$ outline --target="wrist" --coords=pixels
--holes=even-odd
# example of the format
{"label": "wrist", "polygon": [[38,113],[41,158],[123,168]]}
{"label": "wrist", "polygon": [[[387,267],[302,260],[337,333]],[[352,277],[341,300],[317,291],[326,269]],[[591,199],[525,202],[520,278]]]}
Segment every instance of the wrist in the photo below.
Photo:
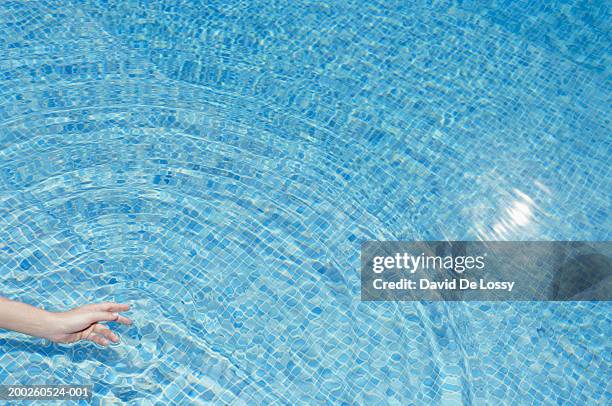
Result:
{"label": "wrist", "polygon": [[52,313],[42,309],[36,308],[36,310],[32,311],[29,324],[27,327],[28,331],[26,333],[37,337],[44,338],[48,338],[47,335],[49,331],[49,326],[51,322],[52,318]]}
{"label": "wrist", "polygon": [[39,337],[47,339],[53,341],[57,341],[59,340],[62,329],[61,330],[62,320],[61,313],[55,312],[46,311],[42,310],[44,311],[40,314],[40,325],[42,326],[41,333]]}

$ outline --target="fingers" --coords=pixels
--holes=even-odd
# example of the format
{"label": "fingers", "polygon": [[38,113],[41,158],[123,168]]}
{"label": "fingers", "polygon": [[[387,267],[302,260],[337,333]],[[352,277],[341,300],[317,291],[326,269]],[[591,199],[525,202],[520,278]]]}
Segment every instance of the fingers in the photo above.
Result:
{"label": "fingers", "polygon": [[105,326],[100,324],[94,324],[87,334],[85,339],[105,347],[112,343],[118,343],[120,340],[118,336]]}
{"label": "fingers", "polygon": [[92,304],[84,306],[83,307],[89,310],[103,311],[108,312],[120,312],[129,310],[130,305],[126,304],[122,304],[110,302],[104,302],[102,303]]}
{"label": "fingers", "polygon": [[130,306],[126,304],[121,304],[109,302],[86,305],[65,313],[65,317],[73,321],[71,331],[80,330],[79,334],[79,338],[91,341],[102,346],[107,346],[111,343],[119,343],[119,337],[104,325],[98,323],[113,321],[123,324],[128,325],[132,324],[132,320],[119,314],[119,312],[129,310]]}
{"label": "fingers", "polygon": [[91,324],[104,321],[115,321],[122,324],[130,325],[132,322],[128,317],[122,316],[115,312],[107,312],[95,311],[87,314],[87,319]]}
{"label": "fingers", "polygon": [[132,320],[119,314],[119,312],[129,310],[130,306],[126,304],[120,304],[109,302],[94,304],[83,306],[81,309],[87,313],[87,320],[91,323],[95,323],[103,321],[115,321],[121,324],[130,325],[132,324]]}
{"label": "fingers", "polygon": [[132,324],[132,320],[124,316],[118,315],[117,314],[117,318],[115,321],[121,324],[127,325],[131,325]]}
{"label": "fingers", "polygon": [[99,304],[99,309],[104,311],[119,312],[125,311],[129,310],[130,306],[127,304],[123,304],[108,302],[107,302]]}
{"label": "fingers", "polygon": [[98,336],[100,336],[105,339],[109,341],[114,343],[118,343],[119,341],[119,337],[109,329],[106,327],[102,325],[98,324],[96,324],[93,329],[93,333]]}
{"label": "fingers", "polygon": [[86,339],[102,346],[108,346],[110,342],[109,341],[109,340],[100,335],[99,335],[92,333]]}

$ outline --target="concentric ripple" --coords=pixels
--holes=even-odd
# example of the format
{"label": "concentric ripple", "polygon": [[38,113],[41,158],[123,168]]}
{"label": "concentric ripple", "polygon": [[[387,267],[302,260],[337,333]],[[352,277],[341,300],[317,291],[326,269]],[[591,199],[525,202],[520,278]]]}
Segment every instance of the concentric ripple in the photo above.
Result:
{"label": "concentric ripple", "polygon": [[9,333],[0,335],[0,383],[93,383],[94,402],[183,404],[208,401],[218,404],[492,404],[593,403],[609,401],[610,305],[606,303],[468,303],[360,303],[359,298],[359,248],[361,241],[378,239],[603,240],[610,239],[610,129],[607,6],[567,1],[557,7],[519,1],[507,7],[485,2],[282,2],[112,1],[4,1],[0,10],[0,294],[55,309],[108,300],[131,302],[135,326],[119,329],[124,343],[107,351],[85,344],[63,348]]}

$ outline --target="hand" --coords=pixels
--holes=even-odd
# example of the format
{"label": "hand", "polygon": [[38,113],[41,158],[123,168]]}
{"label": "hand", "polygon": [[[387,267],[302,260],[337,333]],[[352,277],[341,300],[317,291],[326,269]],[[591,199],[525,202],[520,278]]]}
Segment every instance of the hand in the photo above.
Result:
{"label": "hand", "polygon": [[50,313],[50,318],[47,329],[44,336],[52,341],[62,343],[71,343],[83,340],[88,340],[103,346],[119,342],[119,337],[114,333],[105,325],[100,323],[104,321],[114,321],[122,324],[129,325],[133,323],[130,319],[120,315],[119,312],[125,311],[129,310],[129,305],[124,304],[108,303],[93,304],[87,305],[73,309],[69,311],[56,313]]}

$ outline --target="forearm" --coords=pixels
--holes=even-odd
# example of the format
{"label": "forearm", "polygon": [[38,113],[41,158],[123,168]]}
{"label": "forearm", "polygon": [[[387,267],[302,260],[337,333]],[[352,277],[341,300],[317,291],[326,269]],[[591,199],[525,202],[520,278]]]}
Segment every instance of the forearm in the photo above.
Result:
{"label": "forearm", "polygon": [[3,298],[0,298],[0,329],[6,329],[15,331],[33,336],[45,338],[50,323],[53,323],[53,313],[49,312],[24,303],[18,302]]}

